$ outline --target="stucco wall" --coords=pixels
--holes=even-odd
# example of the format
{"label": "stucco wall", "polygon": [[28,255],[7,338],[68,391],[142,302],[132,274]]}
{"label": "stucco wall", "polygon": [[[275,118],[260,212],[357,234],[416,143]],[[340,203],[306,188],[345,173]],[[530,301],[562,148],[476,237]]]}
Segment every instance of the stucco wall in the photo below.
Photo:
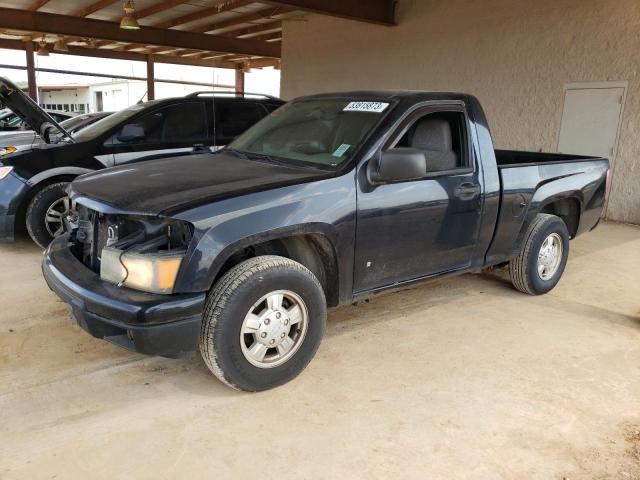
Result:
{"label": "stucco wall", "polygon": [[614,172],[614,186],[608,212],[609,218],[640,224],[640,88],[638,74],[640,66],[640,1],[631,0],[399,0],[397,11],[398,27],[386,27],[316,15],[285,21],[283,43],[282,96],[289,99],[303,94],[350,89],[392,88],[461,91],[477,95],[487,111],[496,147],[503,148],[556,151],[566,83],[581,82],[628,81],[629,85]]}

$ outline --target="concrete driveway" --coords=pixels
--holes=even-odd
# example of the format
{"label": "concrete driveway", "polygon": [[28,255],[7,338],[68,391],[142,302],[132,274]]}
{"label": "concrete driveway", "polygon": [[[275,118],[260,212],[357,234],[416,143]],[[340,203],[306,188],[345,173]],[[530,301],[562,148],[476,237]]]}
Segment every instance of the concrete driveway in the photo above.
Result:
{"label": "concrete driveway", "polygon": [[342,308],[331,313],[326,337],[314,361],[297,380],[276,390],[258,394],[242,394],[226,388],[210,375],[200,358],[176,360],[140,356],[90,337],[68,319],[66,307],[47,288],[39,272],[40,252],[27,240],[0,246],[0,478],[5,479],[155,479],[196,478],[395,479],[503,479],[640,479],[640,228],[608,224],[574,241],[565,277],[550,295],[532,298],[517,292],[499,275],[467,275],[378,298],[363,306]]}

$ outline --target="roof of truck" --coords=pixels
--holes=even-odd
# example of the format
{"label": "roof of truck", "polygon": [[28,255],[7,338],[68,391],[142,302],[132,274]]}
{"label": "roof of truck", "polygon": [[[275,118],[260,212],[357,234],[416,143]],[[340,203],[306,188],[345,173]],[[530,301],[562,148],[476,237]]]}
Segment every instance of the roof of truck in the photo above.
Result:
{"label": "roof of truck", "polygon": [[472,95],[454,92],[438,92],[414,90],[357,90],[350,91],[323,93],[300,97],[300,99],[325,98],[363,98],[381,100],[399,100],[403,99],[426,100],[432,99],[435,100],[456,100],[472,98]]}

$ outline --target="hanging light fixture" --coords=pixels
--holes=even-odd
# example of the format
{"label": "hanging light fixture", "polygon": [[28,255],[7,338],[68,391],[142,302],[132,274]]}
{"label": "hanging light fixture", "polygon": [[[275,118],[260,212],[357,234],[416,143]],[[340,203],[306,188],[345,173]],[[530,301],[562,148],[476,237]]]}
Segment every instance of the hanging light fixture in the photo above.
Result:
{"label": "hanging light fixture", "polygon": [[121,20],[120,25],[120,29],[133,30],[137,30],[141,28],[135,17],[135,8],[133,0],[126,0],[123,5],[124,15]]}
{"label": "hanging light fixture", "polygon": [[47,44],[46,39],[44,36],[38,43],[39,49],[38,47],[37,54],[39,56],[49,56],[49,51],[47,48]]}
{"label": "hanging light fixture", "polygon": [[64,37],[58,37],[58,38],[54,44],[53,49],[56,51],[64,52],[68,52],[69,50],[65,40]]}

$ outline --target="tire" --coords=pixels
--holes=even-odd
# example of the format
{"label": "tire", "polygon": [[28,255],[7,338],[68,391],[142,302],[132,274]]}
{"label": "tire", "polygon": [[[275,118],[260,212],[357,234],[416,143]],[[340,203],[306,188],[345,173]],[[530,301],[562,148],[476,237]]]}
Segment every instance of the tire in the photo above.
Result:
{"label": "tire", "polygon": [[[270,389],[281,385],[295,378],[308,364],[315,354],[323,336],[326,322],[326,298],[320,282],[306,267],[289,259],[276,256],[259,256],[240,263],[223,276],[208,295],[203,315],[199,346],[201,354],[207,366],[216,377],[234,389],[253,392]],[[281,308],[273,309],[272,305],[278,305],[277,298],[271,293],[282,294]],[[263,359],[259,360],[260,354],[267,349]],[[250,326],[250,312],[255,323]],[[281,342],[274,346],[268,346],[274,342]],[[283,352],[292,344],[287,354]],[[250,352],[258,352],[254,357]],[[249,331],[256,333],[240,333]]]}
{"label": "tire", "polygon": [[[564,271],[569,253],[569,243],[570,237],[566,225],[563,220],[556,216],[548,214],[538,214],[531,224],[526,234],[520,253],[510,262],[509,267],[511,281],[514,287],[520,291],[532,295],[539,295],[547,293],[557,285]],[[544,255],[542,248],[547,238],[555,246],[557,241],[561,247],[561,254],[555,249],[557,253],[546,256],[540,261],[544,264],[540,267],[538,261],[540,255]],[[546,261],[550,265],[544,265]]]}
{"label": "tire", "polygon": [[[35,243],[44,249],[47,247],[54,237],[64,232],[63,222],[62,227],[58,234],[55,230],[53,224],[46,220],[48,211],[53,205],[67,197],[66,190],[69,184],[68,182],[60,182],[52,184],[46,186],[36,193],[29,204],[26,213],[26,225],[28,233]],[[64,201],[56,206],[55,210],[60,212],[60,219],[63,220],[64,210],[68,211],[69,203]]]}

